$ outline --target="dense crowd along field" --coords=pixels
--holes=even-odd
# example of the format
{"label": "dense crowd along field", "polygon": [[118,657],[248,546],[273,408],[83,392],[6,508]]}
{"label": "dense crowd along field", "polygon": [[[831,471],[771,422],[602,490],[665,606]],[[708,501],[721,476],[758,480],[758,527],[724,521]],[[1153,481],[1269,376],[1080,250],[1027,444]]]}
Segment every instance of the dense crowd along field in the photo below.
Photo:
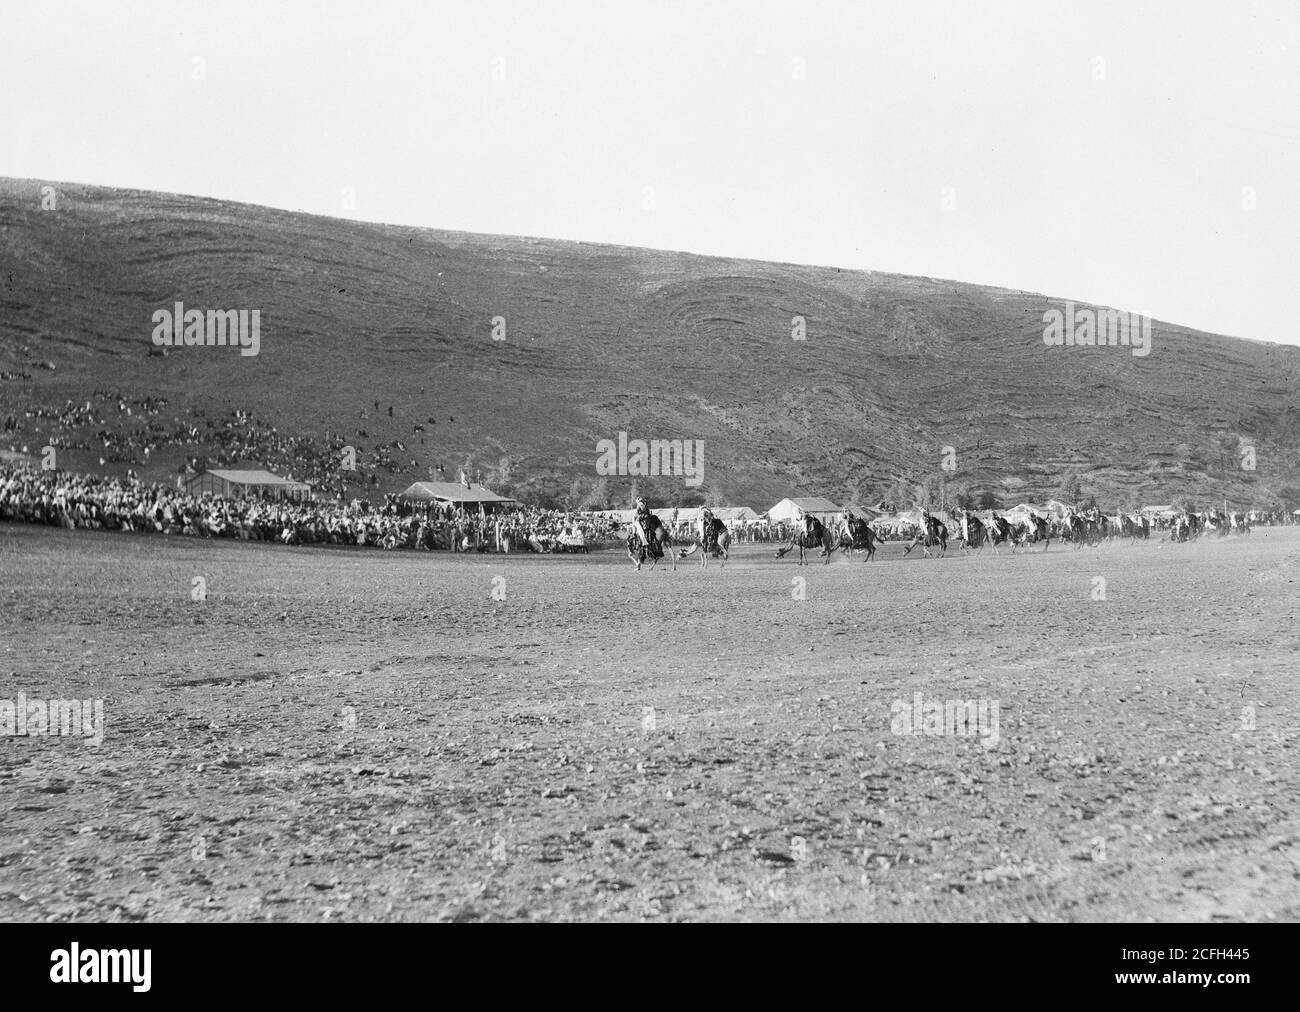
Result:
{"label": "dense crowd along field", "polygon": [[0,742],[0,915],[6,919],[449,920],[491,919],[1282,920],[1300,918],[1296,671],[1300,529],[1262,527],[1247,536],[965,557],[924,564],[887,543],[866,566],[836,553],[830,565],[798,569],[760,545],[734,547],[727,567],[633,570],[618,551],[566,556],[392,553],[0,524],[0,627],[7,698],[102,700],[104,737],[98,746],[57,735],[6,734]]}
{"label": "dense crowd along field", "polygon": [[[631,547],[633,511],[573,511],[516,503],[488,514],[448,503],[413,504],[388,493],[381,504],[363,500],[230,498],[190,492],[131,476],[119,477],[0,464],[0,522],[34,523],[84,531],[108,531],[278,542],[288,545],[343,545],[397,549],[550,553],[586,550],[627,538]],[[1248,534],[1255,524],[1288,525],[1297,518],[1283,510],[1193,510],[1106,514],[1094,508],[1080,512],[1053,500],[1047,508],[1021,505],[1009,510],[906,511],[859,522],[851,508],[826,516],[825,548],[869,548],[877,540],[911,540],[946,549],[949,536],[965,548],[1050,546],[1052,539],[1093,547],[1117,539],[1131,543],[1155,536],[1182,543],[1206,535]],[[752,522],[719,524],[729,543],[789,543],[805,526],[822,521],[811,517],[774,522],[763,516]],[[680,549],[702,538],[699,520],[684,518],[696,510],[659,509],[653,521],[670,533],[669,543]]]}

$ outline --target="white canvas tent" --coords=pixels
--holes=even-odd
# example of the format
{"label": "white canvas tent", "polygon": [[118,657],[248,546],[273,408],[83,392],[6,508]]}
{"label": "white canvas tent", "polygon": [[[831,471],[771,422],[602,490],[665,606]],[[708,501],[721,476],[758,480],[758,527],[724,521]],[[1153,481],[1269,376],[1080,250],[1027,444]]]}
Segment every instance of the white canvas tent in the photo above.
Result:
{"label": "white canvas tent", "polygon": [[1021,503],[1012,508],[1001,512],[1012,524],[1028,522],[1034,516],[1047,516],[1052,512],[1046,507],[1028,503]]}
{"label": "white canvas tent", "polygon": [[827,499],[820,497],[785,498],[767,511],[766,517],[774,523],[796,521],[807,515],[813,515],[824,522],[836,518],[843,512],[842,508]]}

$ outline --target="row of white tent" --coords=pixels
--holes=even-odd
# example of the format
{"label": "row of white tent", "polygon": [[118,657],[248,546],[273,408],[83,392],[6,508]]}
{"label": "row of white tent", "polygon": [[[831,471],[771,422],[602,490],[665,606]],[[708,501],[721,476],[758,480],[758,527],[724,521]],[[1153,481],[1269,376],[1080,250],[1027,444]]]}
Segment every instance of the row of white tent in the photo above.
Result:
{"label": "row of white tent", "polygon": [[[921,526],[923,522],[922,510],[916,509],[885,513],[870,508],[855,506],[841,507],[828,499],[817,497],[784,498],[763,515],[745,506],[712,507],[712,512],[728,525],[757,523],[764,520],[774,523],[798,522],[810,514],[826,522],[841,523],[848,513],[882,527]],[[1060,520],[1069,515],[1074,509],[1060,500],[1050,499],[1042,504],[1020,503],[1013,507],[996,510],[974,510],[973,514],[988,522],[995,511],[1013,524],[1027,522],[1033,515]],[[658,509],[653,511],[664,523],[698,524],[702,507]],[[1138,512],[1149,517],[1171,518],[1181,512],[1170,505],[1143,506]],[[620,524],[630,523],[636,514],[634,509],[597,511],[598,515],[612,517]],[[952,529],[957,522],[946,510],[932,510],[930,514]]]}

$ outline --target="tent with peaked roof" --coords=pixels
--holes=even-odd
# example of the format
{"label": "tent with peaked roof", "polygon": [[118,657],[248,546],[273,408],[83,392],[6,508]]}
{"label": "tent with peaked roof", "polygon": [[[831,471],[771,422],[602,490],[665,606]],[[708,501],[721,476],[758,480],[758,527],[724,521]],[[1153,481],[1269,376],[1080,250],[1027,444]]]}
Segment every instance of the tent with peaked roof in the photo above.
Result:
{"label": "tent with peaked roof", "polygon": [[800,498],[785,498],[767,511],[766,517],[773,522],[790,522],[798,520],[807,515],[813,515],[824,521],[843,512],[841,508],[828,499],[820,497],[804,497]]}
{"label": "tent with peaked roof", "polygon": [[746,506],[730,506],[726,507],[714,507],[712,512],[728,526],[735,524],[752,524],[760,520],[760,515],[751,508]]}
{"label": "tent with peaked roof", "polygon": [[1021,503],[1000,513],[1008,519],[1012,524],[1028,522],[1034,516],[1046,516],[1050,514],[1050,510],[1045,507],[1029,503]]}

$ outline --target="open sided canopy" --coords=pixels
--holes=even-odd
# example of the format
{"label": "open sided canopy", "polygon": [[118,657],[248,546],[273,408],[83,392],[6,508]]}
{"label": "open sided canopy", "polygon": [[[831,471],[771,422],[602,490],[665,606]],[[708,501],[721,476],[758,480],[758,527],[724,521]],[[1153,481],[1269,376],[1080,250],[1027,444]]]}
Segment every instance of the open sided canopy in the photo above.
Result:
{"label": "open sided canopy", "polygon": [[311,499],[311,484],[284,478],[265,470],[209,469],[185,479],[184,483],[187,493],[194,495],[209,494],[226,498],[238,498],[255,495],[271,498]]}
{"label": "open sided canopy", "polygon": [[481,485],[469,487],[453,482],[439,482],[423,481],[414,483],[398,495],[399,499],[410,502],[427,503],[445,503],[476,509],[481,503],[485,508],[506,506],[516,504],[518,500],[498,495]]}

